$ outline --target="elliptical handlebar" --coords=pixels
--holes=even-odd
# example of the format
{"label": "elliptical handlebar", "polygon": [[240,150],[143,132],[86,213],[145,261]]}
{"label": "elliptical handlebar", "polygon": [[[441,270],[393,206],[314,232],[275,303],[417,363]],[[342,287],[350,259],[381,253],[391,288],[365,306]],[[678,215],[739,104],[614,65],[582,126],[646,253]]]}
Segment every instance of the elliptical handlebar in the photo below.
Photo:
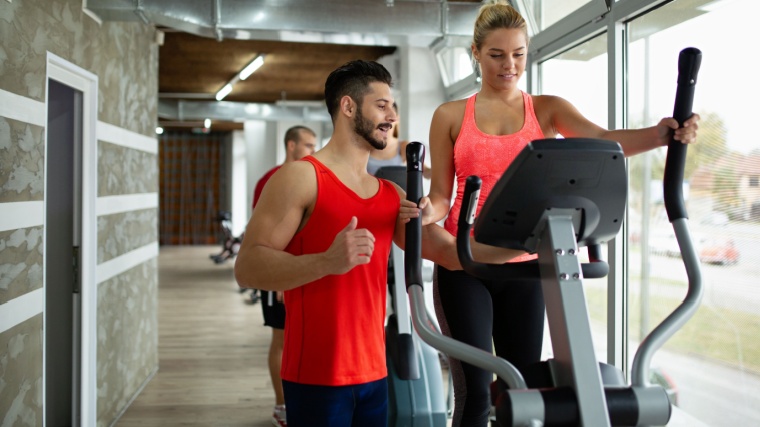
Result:
{"label": "elliptical handlebar", "polygon": [[458,256],[464,270],[470,274],[481,278],[508,277],[513,277],[517,279],[523,279],[539,277],[538,265],[534,263],[489,264],[476,262],[472,257],[470,241],[470,236],[475,218],[475,213],[479,198],[482,181],[479,177],[473,175],[466,179],[463,197],[463,204],[459,214],[456,240]]}
{"label": "elliptical handlebar", "polygon": [[[495,373],[500,377],[513,389],[526,389],[527,385],[522,375],[516,367],[507,361],[483,350],[455,340],[440,333],[428,316],[424,300],[424,294],[421,270],[422,266],[421,245],[421,223],[418,217],[407,222],[405,230],[405,274],[407,290],[410,298],[411,317],[414,327],[421,339],[433,347],[447,354],[460,360],[489,370]],[[424,161],[424,145],[419,142],[410,142],[406,147],[407,163],[407,200],[418,203],[422,196],[422,169]]]}
{"label": "elliptical handlebar", "polygon": [[[679,245],[686,270],[689,284],[687,294],[683,302],[642,341],[634,358],[631,375],[633,385],[642,386],[649,386],[649,369],[653,354],[689,320],[697,310],[700,304],[704,290],[702,285],[700,263],[691,239],[687,221],[688,217],[683,196],[684,169],[688,146],[671,138],[668,147],[663,185],[665,206]],[[697,76],[701,62],[701,50],[690,47],[680,51],[678,65],[679,71],[673,117],[682,125],[692,114],[693,98]]]}
{"label": "elliptical handlebar", "polygon": [[[682,218],[688,218],[684,201],[682,187],[687,150],[687,145],[672,139],[668,145],[668,149],[663,183],[664,187],[664,201],[670,222]],[[673,117],[678,121],[680,126],[692,115],[693,100],[697,77],[701,62],[701,53],[698,49],[691,47],[682,50],[679,56],[678,67],[679,71],[677,83],[676,101],[674,107]]]}
{"label": "elliptical handlebar", "polygon": [[[404,253],[405,275],[407,289],[412,284],[422,284],[421,227],[420,218],[412,218],[407,224],[405,228],[405,249]],[[424,145],[415,141],[408,144],[406,149],[407,167],[407,182],[406,195],[408,200],[418,204],[422,196],[422,179],[425,151]]]}

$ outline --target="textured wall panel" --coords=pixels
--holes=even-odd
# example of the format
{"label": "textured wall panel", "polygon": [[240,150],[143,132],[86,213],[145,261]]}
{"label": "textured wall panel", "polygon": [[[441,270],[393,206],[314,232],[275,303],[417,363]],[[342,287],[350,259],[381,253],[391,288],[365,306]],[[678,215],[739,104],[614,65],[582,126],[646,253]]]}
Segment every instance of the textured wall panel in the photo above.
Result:
{"label": "textured wall panel", "polygon": [[98,141],[98,168],[99,172],[98,191],[98,197],[141,193],[158,193],[158,155],[105,142]]}
{"label": "textured wall panel", "polygon": [[0,232],[0,305],[12,299],[42,287],[43,279],[42,273],[43,267],[43,227],[32,227],[23,229]]}
{"label": "textured wall panel", "polygon": [[43,367],[42,354],[42,330],[43,316],[39,314],[19,324],[0,334],[0,426],[43,426],[43,408],[41,398],[43,393],[42,374]]}
{"label": "textured wall panel", "polygon": [[98,395],[98,426],[108,426],[129,402],[142,384],[158,367],[158,323],[156,314],[158,309],[158,296],[157,259],[153,259],[100,284],[98,288],[98,362],[97,373]]}
{"label": "textured wall panel", "polygon": [[43,199],[44,179],[43,175],[44,167],[44,128],[10,119],[0,116],[0,202],[38,201]]}
{"label": "textured wall panel", "polygon": [[153,42],[153,28],[147,25],[104,22],[102,28],[104,34],[97,41],[96,49],[101,56],[88,56],[94,60],[92,68],[99,77],[99,88],[100,92],[98,111],[99,120],[145,135],[154,137],[157,123],[158,83],[158,47]]}
{"label": "textured wall panel", "polygon": [[[158,46],[153,43],[154,27],[140,23],[106,22],[100,25],[83,13],[81,0],[25,0],[9,2],[0,0],[0,89],[32,100],[45,102],[46,96],[46,67],[48,51],[98,77],[97,120],[154,138],[157,110],[157,90]],[[104,283],[99,301],[98,350],[97,368],[99,373],[97,410],[99,424],[111,425],[137,391],[135,384],[142,384],[157,367],[157,307],[157,266],[154,260]],[[0,426],[42,425],[41,350],[42,322],[23,322],[0,335],[0,375]],[[43,200],[44,128],[0,117],[0,202]],[[41,285],[41,241],[42,227],[0,232],[0,268],[2,272],[0,298],[10,298]],[[98,160],[98,183],[105,182],[104,194],[157,192],[156,157],[105,149],[105,155]],[[158,239],[156,210],[152,209],[101,218],[98,223],[99,263]],[[18,353],[29,364],[36,360],[37,372],[8,358]],[[22,353],[5,350],[18,347],[24,342]],[[107,183],[115,177],[123,182],[113,186]],[[46,119],[39,118],[34,122],[41,123]]]}
{"label": "textured wall panel", "polygon": [[98,264],[102,263],[158,240],[157,222],[158,218],[157,209],[146,209],[138,211],[134,211],[98,217]]}

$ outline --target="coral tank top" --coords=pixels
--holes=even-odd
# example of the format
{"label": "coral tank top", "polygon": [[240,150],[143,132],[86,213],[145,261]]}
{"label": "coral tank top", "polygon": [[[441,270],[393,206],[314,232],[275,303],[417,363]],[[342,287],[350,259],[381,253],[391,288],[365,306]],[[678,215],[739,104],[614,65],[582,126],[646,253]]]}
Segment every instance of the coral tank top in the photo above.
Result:
{"label": "coral tank top", "polygon": [[[507,168],[526,145],[531,141],[545,138],[535,114],[532,98],[529,94],[522,92],[524,107],[524,122],[522,127],[517,133],[506,135],[488,135],[478,129],[475,120],[475,102],[477,94],[468,98],[466,105],[461,129],[454,146],[454,165],[456,177],[456,194],[454,203],[444,223],[444,228],[452,234],[456,235],[457,223],[462,205],[465,183],[468,176],[475,175],[481,177],[482,185],[476,213],[477,215],[494,186]],[[534,259],[535,255],[526,254],[511,260],[514,262]]]}

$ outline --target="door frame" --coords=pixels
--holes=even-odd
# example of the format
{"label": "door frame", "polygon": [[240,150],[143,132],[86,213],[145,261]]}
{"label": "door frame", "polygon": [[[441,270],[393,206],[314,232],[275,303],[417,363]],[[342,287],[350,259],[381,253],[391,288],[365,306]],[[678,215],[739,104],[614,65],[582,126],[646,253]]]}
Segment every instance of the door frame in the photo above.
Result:
{"label": "door frame", "polygon": [[[82,92],[82,149],[80,163],[82,171],[81,205],[79,207],[81,213],[80,260],[81,328],[79,334],[81,340],[80,357],[80,391],[79,402],[80,425],[84,426],[95,425],[97,420],[97,279],[96,275],[97,255],[97,215],[96,211],[97,189],[97,124],[98,76],[50,52],[47,52],[46,105],[48,101],[47,93],[48,79],[52,79]],[[45,173],[47,176],[47,136],[45,136]],[[43,349],[44,358],[48,349]],[[45,374],[43,366],[43,378]]]}

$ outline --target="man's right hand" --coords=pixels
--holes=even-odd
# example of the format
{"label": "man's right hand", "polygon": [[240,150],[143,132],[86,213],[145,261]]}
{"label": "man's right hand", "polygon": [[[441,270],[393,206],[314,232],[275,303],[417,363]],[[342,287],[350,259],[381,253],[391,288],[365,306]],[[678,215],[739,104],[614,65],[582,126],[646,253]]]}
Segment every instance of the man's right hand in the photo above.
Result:
{"label": "man's right hand", "polygon": [[334,274],[344,274],[351,270],[355,266],[369,263],[374,249],[375,238],[369,230],[363,228],[357,229],[358,220],[354,215],[351,219],[347,226],[337,234],[332,244],[325,253],[326,258]]}

